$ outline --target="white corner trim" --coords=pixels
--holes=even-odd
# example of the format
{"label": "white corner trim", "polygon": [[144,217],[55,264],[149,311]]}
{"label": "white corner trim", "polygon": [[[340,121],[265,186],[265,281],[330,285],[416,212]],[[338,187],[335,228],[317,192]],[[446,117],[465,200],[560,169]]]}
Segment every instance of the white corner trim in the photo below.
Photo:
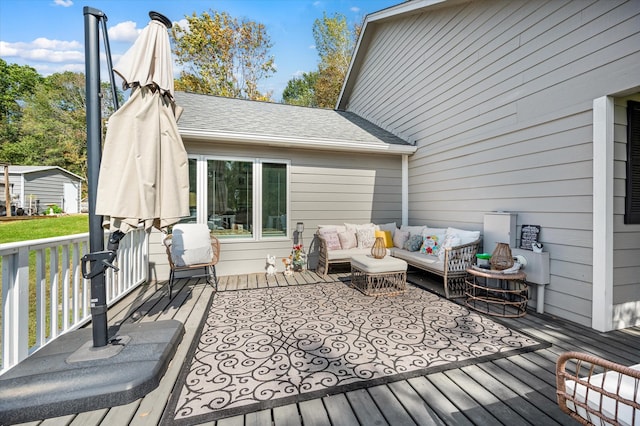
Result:
{"label": "white corner trim", "polygon": [[592,294],[592,328],[602,332],[612,330],[613,324],[613,193],[614,119],[614,105],[613,98],[604,96],[593,100],[593,251],[592,265],[593,271]]}
{"label": "white corner trim", "polygon": [[409,184],[408,169],[409,158],[408,155],[402,155],[402,168],[401,195],[401,203],[402,225],[408,225],[408,204],[409,206],[408,193],[409,193],[408,188]]}

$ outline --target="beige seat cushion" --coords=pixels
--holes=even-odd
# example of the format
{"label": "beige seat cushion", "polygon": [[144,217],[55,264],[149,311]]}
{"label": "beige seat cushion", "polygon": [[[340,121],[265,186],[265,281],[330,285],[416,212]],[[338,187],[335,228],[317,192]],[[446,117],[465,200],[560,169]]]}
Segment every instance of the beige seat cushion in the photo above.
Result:
{"label": "beige seat cushion", "polygon": [[327,257],[329,261],[346,259],[350,259],[354,255],[365,255],[371,253],[371,248],[355,248],[351,249],[343,250],[345,249],[327,251]]}
{"label": "beige seat cushion", "polygon": [[374,274],[379,273],[401,271],[406,271],[408,263],[403,260],[387,256],[381,259],[377,259],[370,255],[356,255],[352,256],[351,263],[352,266],[366,273]]}
{"label": "beige seat cushion", "polygon": [[419,252],[412,252],[403,249],[393,248],[392,251],[392,255],[396,258],[403,259],[410,263],[414,265],[420,265],[424,268],[441,272],[444,272],[444,262],[439,260],[438,256],[423,254]]}

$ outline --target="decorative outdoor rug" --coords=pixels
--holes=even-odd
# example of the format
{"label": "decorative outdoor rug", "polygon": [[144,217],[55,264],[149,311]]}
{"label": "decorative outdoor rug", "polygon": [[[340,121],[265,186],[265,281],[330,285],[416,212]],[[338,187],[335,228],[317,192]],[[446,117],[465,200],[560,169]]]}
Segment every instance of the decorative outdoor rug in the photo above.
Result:
{"label": "decorative outdoor rug", "polygon": [[534,350],[550,346],[429,292],[409,285],[403,295],[392,297],[370,297],[342,282],[298,286],[219,292],[213,298],[207,315],[202,321],[200,338],[195,338],[178,379],[162,423],[187,424],[198,423],[351,390],[427,374]]}

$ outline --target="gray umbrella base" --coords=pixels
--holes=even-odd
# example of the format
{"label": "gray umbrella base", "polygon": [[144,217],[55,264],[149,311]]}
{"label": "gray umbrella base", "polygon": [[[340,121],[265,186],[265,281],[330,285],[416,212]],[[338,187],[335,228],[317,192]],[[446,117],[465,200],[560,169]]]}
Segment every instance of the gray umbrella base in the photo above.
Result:
{"label": "gray umbrella base", "polygon": [[174,320],[122,325],[115,337],[120,343],[99,348],[93,348],[91,328],[81,329],[64,334],[29,357],[0,377],[0,424],[20,423],[126,404],[145,395],[157,387],[184,334],[184,328],[181,322]]}

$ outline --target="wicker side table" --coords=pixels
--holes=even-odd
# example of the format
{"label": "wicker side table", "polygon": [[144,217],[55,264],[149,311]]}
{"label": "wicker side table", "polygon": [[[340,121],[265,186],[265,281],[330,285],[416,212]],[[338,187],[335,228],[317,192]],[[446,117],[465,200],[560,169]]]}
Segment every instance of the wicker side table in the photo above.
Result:
{"label": "wicker side table", "polygon": [[351,276],[352,284],[359,290],[366,295],[371,296],[390,296],[403,293],[406,289],[406,277],[407,263],[403,260],[387,256],[381,259],[377,259],[369,255],[354,255],[351,259]]}
{"label": "wicker side table", "polygon": [[[467,269],[465,296],[465,304],[470,308],[488,315],[503,317],[521,317],[525,315],[528,301],[528,286],[526,282],[526,274],[522,272],[508,274],[497,271],[482,269],[474,267]],[[495,280],[496,286],[491,285],[491,280]]]}

